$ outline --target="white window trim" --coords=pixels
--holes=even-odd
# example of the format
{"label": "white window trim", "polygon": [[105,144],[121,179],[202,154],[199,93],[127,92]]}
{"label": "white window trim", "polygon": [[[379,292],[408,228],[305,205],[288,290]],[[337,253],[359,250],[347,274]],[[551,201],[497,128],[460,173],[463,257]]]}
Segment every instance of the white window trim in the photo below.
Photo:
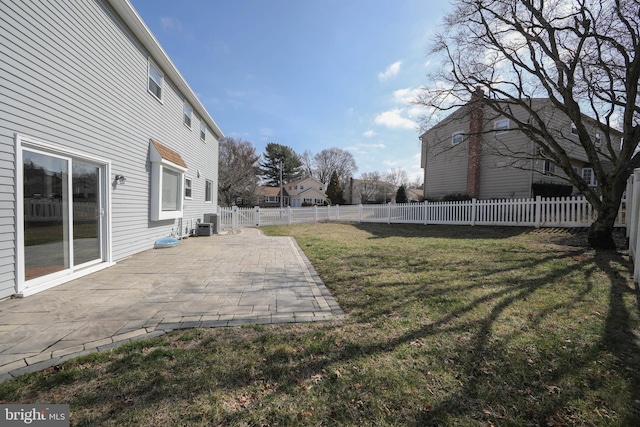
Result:
{"label": "white window trim", "polygon": [[[186,177],[184,177],[184,198],[190,200],[193,198],[193,182],[192,178]],[[187,195],[187,190],[189,190],[190,195]],[[188,181],[189,185],[186,185]]]}
{"label": "white window trim", "polygon": [[[205,179],[205,203],[209,204],[212,203],[213,203],[213,181],[208,179]],[[209,183],[211,185],[211,189],[210,194],[211,200],[207,200],[207,188],[206,188]]]}
{"label": "white window trim", "polygon": [[[149,57],[148,60],[148,66],[147,91],[156,99],[161,102],[163,102],[164,88],[164,74],[158,65]],[[159,87],[160,91],[160,96],[158,97],[154,92],[149,89],[149,81],[150,79],[154,81]],[[160,82],[156,82],[151,75],[151,70],[152,68],[159,74],[160,78]]]}
{"label": "white window trim", "polygon": [[546,175],[554,175],[555,173],[555,164],[551,161],[547,159],[545,159],[543,165],[543,173]]}
{"label": "white window trim", "polygon": [[188,102],[187,103],[185,99],[183,106],[183,123],[188,129],[192,130],[193,116],[193,109]]}
{"label": "white window trim", "polygon": [[207,127],[206,122],[205,124],[204,120],[201,120],[200,129],[200,140],[202,141],[206,141]]}
{"label": "white window trim", "polygon": [[[494,121],[494,128],[495,134],[500,134],[508,132],[510,129],[510,119],[506,118],[502,119],[499,119]],[[506,126],[502,126],[501,124],[506,122]]]}
{"label": "white window trim", "polygon": [[574,136],[579,136],[577,128],[574,123],[572,123],[570,129],[570,134]]}
{"label": "white window trim", "polygon": [[158,221],[171,219],[182,218],[183,216],[184,202],[183,204],[184,197],[177,197],[179,209],[171,211],[166,211],[162,209],[162,199],[163,169],[166,168],[179,174],[179,181],[180,187],[177,194],[184,195],[184,175],[187,171],[186,168],[164,159],[151,144],[150,160],[152,165],[151,176],[150,219],[153,221]]}
{"label": "white window trim", "polygon": [[[462,143],[464,139],[463,134],[464,133],[460,131],[452,133],[451,142],[452,146],[458,145],[458,144]],[[458,137],[459,137],[459,141],[456,142],[457,138]]]}
{"label": "white window trim", "polygon": [[[75,266],[73,270],[66,270],[58,274],[47,275],[45,280],[31,280],[27,288],[24,270],[25,265],[24,252],[24,233],[18,233],[15,241],[16,249],[14,268],[15,274],[15,293],[20,296],[25,297],[76,279],[114,265],[112,251],[112,234],[111,189],[109,179],[102,179],[100,184],[103,195],[104,207],[100,214],[104,216],[101,222],[102,242],[102,262],[96,263],[86,267],[82,265]],[[95,163],[103,168],[105,177],[111,177],[111,162],[108,160],[39,140],[22,134],[14,133],[14,138],[16,157],[16,165],[23,165],[23,149],[42,152],[48,155],[74,158]],[[23,173],[16,173],[15,186],[14,191],[17,199],[21,203],[16,203],[15,216],[16,229],[24,230],[23,177]]]}
{"label": "white window trim", "polygon": [[[597,181],[594,172],[593,168],[585,167],[587,168],[582,168],[581,177],[586,181],[589,186],[593,187],[597,186]],[[585,173],[583,172],[587,171],[588,169],[590,172],[590,178],[588,181],[585,177]]]}

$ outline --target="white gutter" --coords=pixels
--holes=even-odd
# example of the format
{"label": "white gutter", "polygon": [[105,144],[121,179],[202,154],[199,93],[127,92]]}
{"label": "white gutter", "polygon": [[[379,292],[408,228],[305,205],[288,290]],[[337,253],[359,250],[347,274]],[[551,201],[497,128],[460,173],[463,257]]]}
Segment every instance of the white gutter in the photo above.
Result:
{"label": "white gutter", "polygon": [[207,111],[166,53],[132,5],[128,0],[107,0],[127,26],[147,50],[155,62],[161,67],[163,71],[186,98],[189,103],[207,124],[218,140],[225,136],[214,120]]}

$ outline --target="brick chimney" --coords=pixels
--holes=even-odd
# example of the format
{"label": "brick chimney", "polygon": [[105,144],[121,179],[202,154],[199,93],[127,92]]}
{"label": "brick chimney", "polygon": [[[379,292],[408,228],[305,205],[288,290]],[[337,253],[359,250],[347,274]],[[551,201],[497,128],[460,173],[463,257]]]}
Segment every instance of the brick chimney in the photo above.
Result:
{"label": "brick chimney", "polygon": [[483,112],[483,103],[484,91],[478,86],[472,95],[469,105],[470,109],[470,117],[468,147],[467,189],[467,195],[473,198],[478,198],[480,191],[481,156],[482,148],[482,134],[484,117]]}

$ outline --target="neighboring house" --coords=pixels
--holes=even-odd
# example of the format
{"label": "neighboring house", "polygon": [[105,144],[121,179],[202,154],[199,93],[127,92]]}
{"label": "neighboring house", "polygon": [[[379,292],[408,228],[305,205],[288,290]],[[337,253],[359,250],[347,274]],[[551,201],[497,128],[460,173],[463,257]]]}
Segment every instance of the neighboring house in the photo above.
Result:
{"label": "neighboring house", "polygon": [[[280,207],[280,187],[257,186],[254,193],[256,201],[255,200],[254,205],[261,207]],[[289,196],[285,189],[283,189],[283,201],[282,206],[284,207],[289,205]]]}
{"label": "neighboring house", "polygon": [[[528,198],[534,196],[533,187],[540,184],[558,184],[570,187],[561,168],[541,155],[536,145],[521,131],[517,130],[508,118],[499,116],[481,101],[472,101],[463,106],[420,136],[422,147],[421,165],[424,170],[424,198],[433,200],[452,195],[465,195],[479,199]],[[532,106],[545,121],[548,128],[555,133],[569,155],[574,169],[592,186],[596,185],[595,176],[577,136],[577,132],[570,119],[551,105],[548,99],[532,99]],[[520,120],[526,122],[530,114],[521,107],[511,106],[513,113]],[[585,120],[597,141],[601,137],[595,121],[585,116]],[[611,137],[616,139],[612,145],[620,147],[622,133],[616,133]]]}
{"label": "neighboring house", "polygon": [[291,207],[298,207],[316,205],[324,205],[326,198],[326,186],[320,181],[314,178],[305,178],[284,184],[284,187],[289,196]]}
{"label": "neighboring house", "polygon": [[423,202],[424,200],[424,192],[422,188],[407,188],[406,193],[407,191],[407,196],[410,203],[416,203]]}
{"label": "neighboring house", "polygon": [[188,234],[207,213],[215,213],[217,208],[217,187],[218,140],[224,135],[129,2],[125,0],[58,1],[0,0],[0,23],[3,30],[0,56],[0,298],[29,295],[98,270],[138,252],[153,248],[156,240],[164,236]]}
{"label": "neighboring house", "polygon": [[345,199],[347,204],[374,204],[394,202],[398,187],[391,183],[382,181],[366,180],[350,178],[348,188],[345,189]]}
{"label": "neighboring house", "polygon": [[[321,182],[314,178],[304,178],[283,185],[283,201],[282,206],[299,207],[317,205],[324,205],[326,198],[326,186]],[[254,193],[255,197],[255,201],[259,207],[280,207],[280,187],[258,186]]]}

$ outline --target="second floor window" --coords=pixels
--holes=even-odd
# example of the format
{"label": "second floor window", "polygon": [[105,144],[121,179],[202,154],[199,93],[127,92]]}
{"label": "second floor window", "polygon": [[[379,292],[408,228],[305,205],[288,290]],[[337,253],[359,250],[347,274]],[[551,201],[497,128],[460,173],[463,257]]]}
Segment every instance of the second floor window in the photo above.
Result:
{"label": "second floor window", "polygon": [[507,132],[509,130],[509,126],[510,124],[509,119],[499,119],[501,120],[496,120],[494,123],[494,130],[496,134]]}
{"label": "second floor window", "polygon": [[544,174],[547,175],[551,175],[555,174],[555,164],[548,160],[545,160],[544,163]]}
{"label": "second floor window", "polygon": [[596,186],[597,184],[597,180],[596,180],[594,172],[592,168],[583,168],[582,171],[582,177],[586,182],[589,186]]}
{"label": "second floor window", "polygon": [[148,69],[148,88],[149,92],[153,94],[158,100],[162,100],[163,82],[164,78],[163,74],[157,66],[149,58]]}
{"label": "second floor window", "polygon": [[190,106],[185,101],[184,105],[183,114],[183,123],[189,128],[191,128],[191,124],[192,110]]}
{"label": "second floor window", "polygon": [[207,140],[206,139],[206,129],[207,129],[206,125],[204,121],[201,121],[200,128],[200,139],[203,141]]}

